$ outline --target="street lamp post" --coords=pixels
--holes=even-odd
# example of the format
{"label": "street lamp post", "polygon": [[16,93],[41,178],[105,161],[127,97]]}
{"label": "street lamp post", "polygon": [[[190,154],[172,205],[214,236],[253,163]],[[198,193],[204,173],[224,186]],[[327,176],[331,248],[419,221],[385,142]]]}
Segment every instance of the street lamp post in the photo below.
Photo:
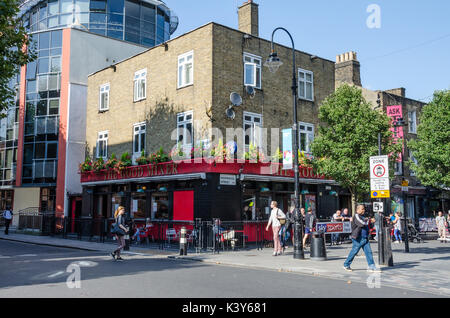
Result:
{"label": "street lamp post", "polygon": [[[404,232],[405,239],[404,237],[405,248],[405,252],[409,254],[409,249],[408,230],[408,226],[406,214],[407,204],[406,205],[407,198],[406,193],[402,188],[403,205],[404,209],[403,209],[405,229]],[[399,118],[394,124],[395,127],[404,127],[408,124],[404,122],[403,118]],[[402,150],[402,172],[403,180],[405,180],[405,176],[404,171],[405,171],[404,166],[404,155]]]}
{"label": "street lamp post", "polygon": [[292,129],[294,137],[293,140],[294,164],[293,162],[295,184],[294,197],[295,208],[294,213],[294,259],[304,259],[304,254],[302,242],[303,232],[303,223],[301,219],[302,217],[300,213],[299,200],[299,172],[298,147],[299,143],[297,113],[297,93],[298,89],[295,58],[295,48],[293,39],[290,33],[285,28],[278,27],[273,31],[271,41],[271,53],[264,65],[268,67],[271,72],[274,74],[283,63],[282,63],[274,49],[274,44],[273,40],[275,32],[279,30],[285,31],[290,37],[292,44],[293,63],[292,80],[293,110],[293,124]]}

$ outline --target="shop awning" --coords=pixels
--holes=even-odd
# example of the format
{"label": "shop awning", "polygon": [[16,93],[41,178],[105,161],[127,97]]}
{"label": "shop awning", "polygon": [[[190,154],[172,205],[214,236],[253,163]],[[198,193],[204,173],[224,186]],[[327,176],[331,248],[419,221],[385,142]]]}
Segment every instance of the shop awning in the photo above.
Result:
{"label": "shop awning", "polygon": [[136,183],[159,182],[175,180],[180,180],[182,181],[187,180],[202,179],[206,179],[206,173],[193,173],[191,174],[183,174],[171,175],[161,176],[147,177],[139,178],[123,179],[117,180],[99,181],[89,182],[83,183],[83,186],[99,185],[114,184],[123,184],[131,182]]}
{"label": "shop awning", "polygon": [[[242,174],[241,173],[240,178],[241,181],[246,180],[250,181],[269,182],[289,182],[294,183],[296,179],[289,177],[270,176],[256,175],[246,174]],[[299,182],[301,183],[312,184],[324,184],[339,185],[336,181],[332,180],[318,179],[313,179],[299,178]]]}

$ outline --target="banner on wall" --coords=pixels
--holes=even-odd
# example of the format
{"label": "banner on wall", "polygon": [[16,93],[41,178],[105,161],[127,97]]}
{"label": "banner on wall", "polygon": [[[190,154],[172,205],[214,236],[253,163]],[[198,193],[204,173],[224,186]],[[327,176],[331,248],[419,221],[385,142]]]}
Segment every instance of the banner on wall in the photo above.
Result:
{"label": "banner on wall", "polygon": [[[403,118],[402,107],[402,105],[393,105],[391,106],[387,106],[387,116],[391,118],[393,123],[397,121],[401,118]],[[393,126],[389,129],[393,132],[394,141],[396,141],[399,139],[403,139],[404,134],[403,129],[403,127],[395,127],[392,125]],[[397,159],[397,163],[402,161],[402,154],[404,150],[402,147],[402,152]]]}
{"label": "banner on wall", "polygon": [[293,165],[293,161],[292,142],[292,129],[283,129],[282,131],[282,135],[283,155],[283,170],[288,169],[292,169]]}

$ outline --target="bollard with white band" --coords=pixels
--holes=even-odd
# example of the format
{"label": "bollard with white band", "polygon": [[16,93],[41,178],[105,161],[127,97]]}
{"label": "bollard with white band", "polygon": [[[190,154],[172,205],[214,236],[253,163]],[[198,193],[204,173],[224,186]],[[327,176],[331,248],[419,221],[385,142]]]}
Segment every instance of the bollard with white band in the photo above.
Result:
{"label": "bollard with white band", "polygon": [[183,226],[180,231],[180,255],[187,255],[187,244],[186,231],[186,227]]}

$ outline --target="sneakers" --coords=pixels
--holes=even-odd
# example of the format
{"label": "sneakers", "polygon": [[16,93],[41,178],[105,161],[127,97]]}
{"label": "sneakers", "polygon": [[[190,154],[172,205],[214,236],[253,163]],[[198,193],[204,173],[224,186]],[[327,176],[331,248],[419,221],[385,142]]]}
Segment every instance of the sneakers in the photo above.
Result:
{"label": "sneakers", "polygon": [[343,266],[344,270],[349,271],[347,272],[352,272],[352,269],[349,267],[344,266],[344,268]]}
{"label": "sneakers", "polygon": [[375,266],[371,266],[366,270],[369,272],[381,272],[381,270]]}
{"label": "sneakers", "polygon": [[275,252],[271,255],[276,256],[279,254]]}
{"label": "sneakers", "polygon": [[124,259],[119,256],[119,257],[116,258],[117,261],[123,261]]}
{"label": "sneakers", "polygon": [[113,253],[110,253],[110,256],[114,259],[116,259],[116,255],[115,252],[111,252]]}

